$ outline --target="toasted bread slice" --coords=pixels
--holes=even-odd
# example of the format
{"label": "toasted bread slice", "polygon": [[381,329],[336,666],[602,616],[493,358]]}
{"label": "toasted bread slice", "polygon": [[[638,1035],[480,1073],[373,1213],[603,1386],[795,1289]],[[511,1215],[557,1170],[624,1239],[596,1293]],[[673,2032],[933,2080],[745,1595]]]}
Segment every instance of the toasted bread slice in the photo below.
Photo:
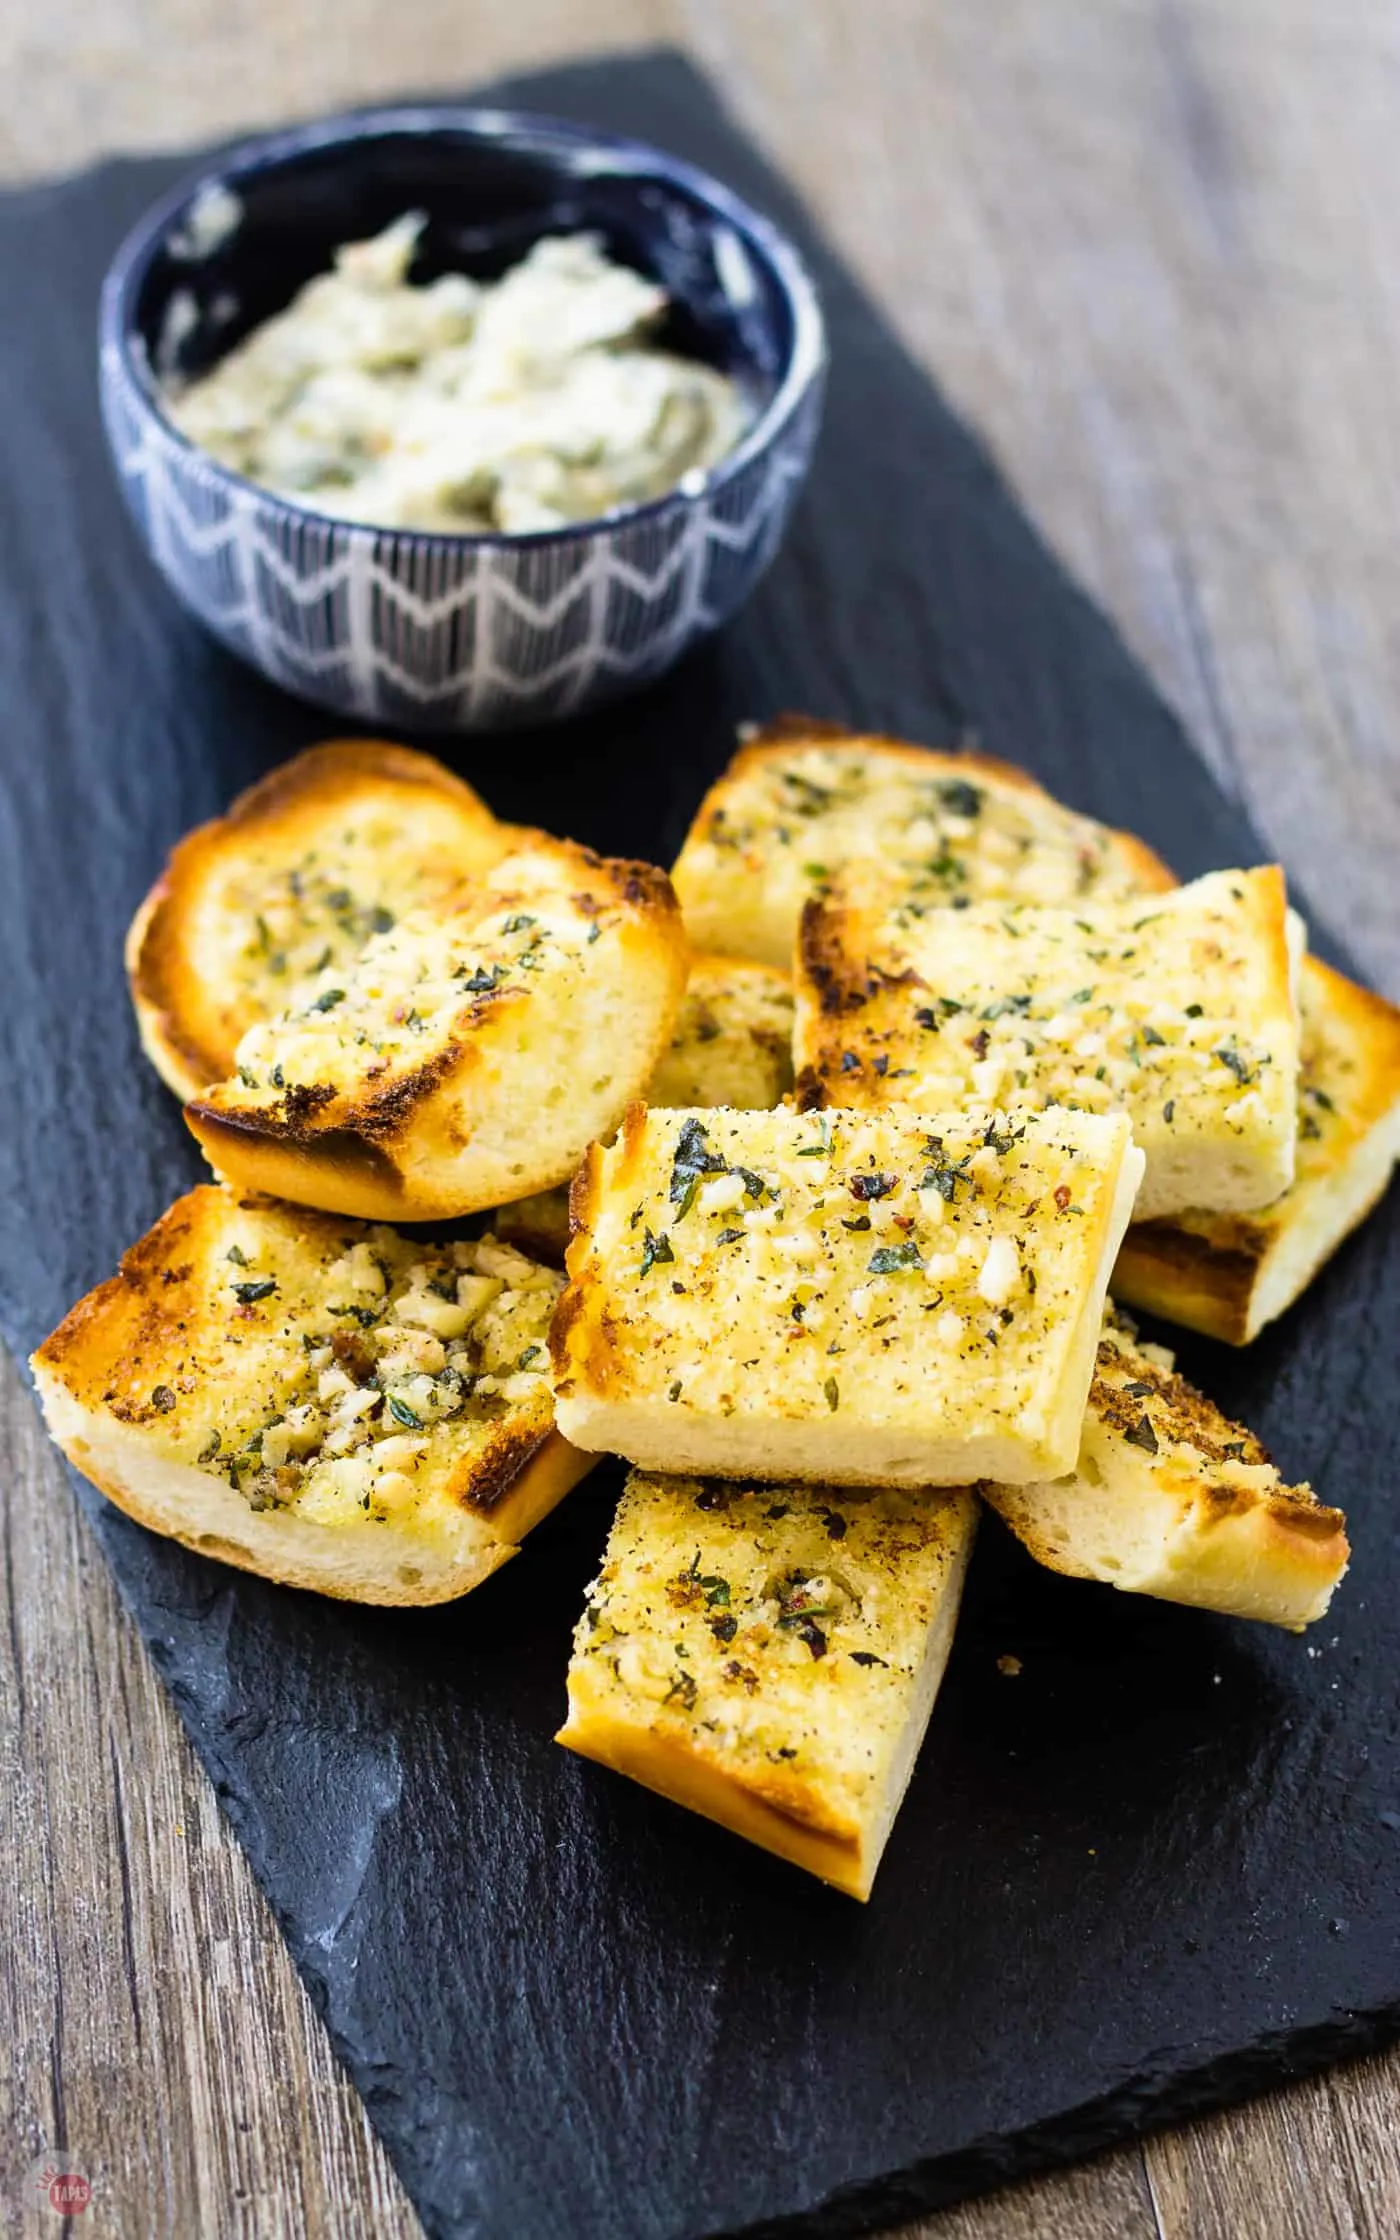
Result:
{"label": "toasted bread slice", "polygon": [[702,803],[672,873],[690,934],[698,949],[759,959],[790,970],[802,905],[852,859],[871,857],[898,869],[914,892],[929,903],[1008,898],[1067,904],[1091,897],[1107,899],[1173,886],[1173,875],[1143,843],[1063,807],[1023,770],[975,754],[936,752],[794,715],[751,733]]}
{"label": "toasted bread slice", "polygon": [[743,1486],[632,1473],[574,1644],[568,1682],[569,1716],[557,1740],[684,1805],[858,1898],[866,1899],[912,1770],[947,1660],[977,1518],[970,1493]]}
{"label": "toasted bread slice", "polygon": [[1127,1110],[1148,1165],[1137,1212],[1144,1218],[1196,1204],[1236,1210],[1268,1204],[1293,1175],[1298,1063],[1294,929],[1278,867],[1213,874],[1159,897],[1064,910],[1032,904],[974,904],[961,911],[925,908],[880,866],[861,863],[804,911],[795,1036],[800,1104],[869,1108],[895,1102],[928,1111],[1068,1105],[1090,1111]]}
{"label": "toasted bread slice", "polygon": [[569,1280],[552,1328],[558,1425],[579,1446],[616,1452],[649,1469],[827,1484],[958,1485],[986,1476],[1018,1480],[1057,1474],[1074,1462],[1107,1279],[1142,1170],[1125,1118],[1064,1112],[1023,1116],[1005,1125],[960,1114],[936,1123],[896,1109],[870,1115],[631,1110],[615,1147],[592,1147],[573,1189]]}
{"label": "toasted bread slice", "polygon": [[1385,1191],[1400,1152],[1400,1010],[1310,956],[1304,962],[1300,983],[1302,1043],[1294,1182],[1274,1204],[1249,1215],[1224,1215],[1192,1210],[1167,1220],[1134,1223],[1121,1249],[1112,1285],[1119,1298],[1231,1344],[1246,1344],[1295,1301],[1346,1236],[1360,1223]]}
{"label": "toasted bread slice", "polygon": [[1123,1590],[1299,1629],[1324,1614],[1349,1557],[1343,1514],[1318,1503],[1309,1486],[1286,1487],[1262,1444],[1172,1371],[1171,1354],[1139,1344],[1131,1321],[1109,1314],[1102,1335],[1077,1467],[1052,1483],[979,1488],[1038,1562],[1065,1574],[1102,1581]]}
{"label": "toasted bread slice", "polygon": [[409,912],[340,972],[329,970],[307,983],[293,1007],[248,1033],[239,1045],[236,1075],[187,1107],[187,1119],[218,1173],[235,1183],[331,1210],[376,1219],[454,1217],[556,1184],[573,1174],[589,1141],[612,1130],[666,1048],[684,992],[688,955],[676,902],[665,873],[536,835],[484,876],[471,901],[454,913]]}
{"label": "toasted bread slice", "polygon": [[[790,977],[761,964],[731,958],[702,956],[692,959],[685,997],[671,1040],[642,1095],[649,1104],[670,1107],[772,1109],[790,1092],[793,1082],[791,1051],[793,1003]],[[492,1221],[497,1233],[561,1265],[569,1239],[568,1190],[560,1187],[497,1209]]]}
{"label": "toasted bread slice", "polygon": [[297,983],[326,966],[342,971],[373,933],[386,931],[406,910],[439,906],[508,851],[514,840],[470,787],[430,756],[379,741],[345,740],[318,745],[289,761],[238,797],[227,814],[183,838],[132,922],[127,941],[127,966],[143,1047],[168,1085],[184,1100],[233,1073],[237,1046],[248,1029],[283,1009]]}
{"label": "toasted bread slice", "polygon": [[462,1595],[509,1559],[526,1533],[593,1465],[554,1430],[545,1334],[562,1279],[493,1239],[440,1246],[207,1185],[184,1196],[38,1349],[31,1363],[51,1434],[75,1466],[139,1523],[272,1580],[370,1603],[430,1604]]}

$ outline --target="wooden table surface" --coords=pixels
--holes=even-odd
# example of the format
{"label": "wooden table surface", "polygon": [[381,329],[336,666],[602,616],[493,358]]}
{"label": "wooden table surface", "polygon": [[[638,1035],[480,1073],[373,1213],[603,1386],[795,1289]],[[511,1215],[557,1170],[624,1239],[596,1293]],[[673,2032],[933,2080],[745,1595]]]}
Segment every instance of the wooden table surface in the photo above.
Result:
{"label": "wooden table surface", "polygon": [[[990,436],[1035,516],[1183,712],[1213,765],[1383,990],[1400,996],[1400,749],[1400,304],[1395,255],[1400,159],[1400,16],[1367,0],[765,0],[11,0],[0,14],[0,171],[14,177],[58,171],[112,148],[172,145],[400,90],[457,89],[490,72],[575,52],[666,41],[688,47],[808,200],[929,368]],[[35,2235],[59,2224],[30,2200],[29,2167],[59,2141],[95,2189],[79,2230],[97,2235],[411,2236],[420,2229],[301,1988],[267,1910],[116,1597],[14,1368],[0,1372],[4,1624],[0,1633],[0,2125],[0,2224]],[[1400,2230],[1400,2057],[1365,2064],[928,2221],[927,2240],[1387,2240]]]}

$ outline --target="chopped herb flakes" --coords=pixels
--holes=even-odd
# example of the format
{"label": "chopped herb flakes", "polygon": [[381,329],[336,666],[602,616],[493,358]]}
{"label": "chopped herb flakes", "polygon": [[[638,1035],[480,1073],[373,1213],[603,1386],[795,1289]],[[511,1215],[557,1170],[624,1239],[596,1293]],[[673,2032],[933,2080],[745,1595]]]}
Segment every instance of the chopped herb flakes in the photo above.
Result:
{"label": "chopped herb flakes", "polygon": [[655,1236],[648,1227],[644,1231],[644,1247],[639,1272],[642,1276],[648,1274],[654,1265],[674,1262],[675,1254],[668,1236],[664,1231]]}

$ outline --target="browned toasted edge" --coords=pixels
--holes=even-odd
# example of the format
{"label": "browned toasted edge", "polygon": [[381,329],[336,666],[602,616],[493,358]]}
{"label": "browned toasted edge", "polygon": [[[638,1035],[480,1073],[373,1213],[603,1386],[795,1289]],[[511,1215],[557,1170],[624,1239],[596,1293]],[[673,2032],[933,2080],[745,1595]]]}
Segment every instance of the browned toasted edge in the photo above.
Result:
{"label": "browned toasted edge", "polygon": [[622,1190],[639,1161],[646,1138],[649,1114],[647,1105],[639,1099],[628,1106],[616,1139],[611,1148],[592,1143],[570,1186],[571,1239],[566,1255],[567,1282],[554,1310],[549,1333],[555,1396],[572,1396],[581,1380],[594,1393],[607,1390],[615,1357],[625,1341],[609,1313],[593,1234],[598,1210],[608,1192]]}
{"label": "browned toasted edge", "polygon": [[[1125,1437],[1140,1429],[1147,1409],[1157,1406],[1171,1441],[1188,1444],[1207,1464],[1219,1465],[1233,1459],[1248,1466],[1274,1466],[1274,1457],[1255,1432],[1229,1419],[1214,1402],[1174,1369],[1165,1369],[1138,1348],[1131,1319],[1125,1317],[1121,1336],[1110,1327],[1100,1339],[1088,1408],[1108,1430]],[[1234,1486],[1202,1487],[1202,1498],[1214,1519],[1261,1509],[1311,1542],[1335,1542],[1339,1535],[1345,1552],[1345,1518],[1342,1510],[1319,1503],[1310,1487],[1282,1485],[1266,1493]],[[1129,1371],[1130,1391],[1113,1377],[1114,1368]]]}
{"label": "browned toasted edge", "polygon": [[[1190,1445],[1208,1466],[1234,1460],[1249,1466],[1273,1466],[1273,1456],[1255,1433],[1232,1421],[1188,1380],[1152,1361],[1137,1348],[1131,1318],[1111,1315],[1099,1345],[1086,1413],[1119,1436],[1133,1440],[1155,1405],[1157,1427],[1166,1424],[1169,1440]],[[1351,1556],[1344,1511],[1319,1501],[1310,1487],[1282,1484],[1266,1492],[1235,1485],[1212,1485],[1203,1479],[1190,1498],[1206,1529],[1229,1521],[1244,1522],[1260,1551],[1272,1545],[1293,1566],[1301,1566],[1320,1583],[1339,1581]],[[1026,1498],[1032,1488],[981,1484],[975,1490],[1003,1517],[1038,1563],[1062,1575],[1077,1576],[1061,1550],[1038,1529],[1034,1503]],[[1130,1371],[1130,1391],[1113,1379],[1113,1369]]]}
{"label": "browned toasted edge", "polygon": [[675,1804],[724,1827],[864,1903],[872,1886],[858,1832],[824,1824],[813,1816],[810,1797],[790,1777],[786,1788],[776,1771],[770,1789],[718,1767],[677,1741],[586,1710],[571,1698],[568,1719],[554,1739],[572,1751],[636,1781]]}
{"label": "browned toasted edge", "polygon": [[[574,1447],[551,1424],[541,1429],[500,1428],[474,1463],[466,1462],[446,1492],[491,1530],[491,1542],[437,1583],[399,1580],[378,1590],[353,1592],[326,1579],[316,1566],[260,1558],[238,1544],[174,1529],[167,1514],[130,1485],[92,1467],[90,1457],[69,1452],[69,1459],[119,1508],[149,1529],[273,1581],[347,1599],[409,1606],[456,1599],[511,1557],[529,1532],[601,1459]],[[180,1256],[205,1218],[217,1219],[226,1203],[254,1207],[263,1193],[232,1191],[211,1182],[187,1191],[122,1257],[117,1270],[80,1299],[30,1357],[40,1388],[50,1378],[77,1399],[91,1394],[93,1376],[120,1351],[157,1345],[179,1326],[178,1305],[186,1295],[193,1264]],[[305,1231],[340,1242],[347,1232],[345,1219],[283,1203]],[[156,1417],[156,1408],[119,1407],[103,1396],[100,1402],[118,1423],[134,1428]]]}
{"label": "browned toasted edge", "polygon": [[223,815],[200,824],[175,844],[163,870],[136,911],[126,936],[125,961],[144,1047],[164,1079],[181,1097],[192,1097],[226,1073],[228,1052],[205,1047],[191,1030],[181,1006],[178,978],[183,951],[182,921],[192,893],[212,861],[250,827],[265,823],[294,806],[319,798],[332,802],[349,782],[367,777],[448,793],[491,825],[497,821],[473,788],[434,757],[385,740],[335,739],[310,747],[272,770],[240,793]]}
{"label": "browned toasted edge", "polygon": [[851,1081],[842,1079],[840,1096],[831,1093],[830,1077],[842,1039],[839,1024],[861,1010],[869,999],[871,983],[861,955],[867,914],[849,899],[849,876],[838,873],[828,888],[808,898],[801,911],[794,969],[797,1009],[794,1028],[795,1102],[798,1110],[814,1110],[827,1103],[854,1103]]}
{"label": "browned toasted edge", "polygon": [[[1223,1342],[1240,1347],[1258,1335],[1254,1322],[1254,1294],[1290,1198],[1288,1193],[1260,1215],[1200,1215],[1188,1227],[1165,1219],[1133,1224],[1125,1238],[1114,1273],[1113,1288],[1127,1302]],[[1338,1166],[1377,1129],[1400,1113],[1400,1008],[1310,954],[1303,960],[1304,981],[1312,983],[1312,999],[1343,1026],[1360,1061],[1359,1077],[1344,1109],[1336,1113],[1341,1137],[1335,1157]],[[1375,1193],[1353,1207],[1350,1218],[1329,1238],[1308,1272],[1307,1283],[1369,1214],[1387,1185],[1386,1176]]]}
{"label": "browned toasted edge", "polygon": [[[368,1219],[423,1218],[428,1209],[407,1198],[404,1175],[395,1150],[410,1136],[421,1108],[451,1080],[461,1080],[478,1062],[474,1034],[491,1015],[528,999],[520,988],[487,989],[465,1000],[457,1027],[443,1048],[380,1088],[348,1093],[317,1084],[294,1087],[270,1106],[241,1105],[233,1082],[221,1081],[211,1097],[199,1096],[185,1106],[185,1119],[216,1170],[243,1186]],[[641,861],[600,856],[590,849],[543,834],[525,834],[522,841],[541,843],[574,859],[579,880],[611,888],[611,898],[638,918],[664,928],[679,961],[675,1006],[661,1038],[663,1048],[684,993],[684,965],[689,957],[679,906],[667,873]],[[605,907],[593,891],[573,896],[579,907]],[[442,1213],[481,1210],[455,1203]]]}

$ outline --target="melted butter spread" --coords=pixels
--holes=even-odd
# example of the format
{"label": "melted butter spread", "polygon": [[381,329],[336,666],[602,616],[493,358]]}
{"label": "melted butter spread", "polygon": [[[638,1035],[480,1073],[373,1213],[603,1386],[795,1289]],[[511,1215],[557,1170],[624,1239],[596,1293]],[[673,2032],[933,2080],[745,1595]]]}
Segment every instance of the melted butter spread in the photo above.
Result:
{"label": "melted butter spread", "polygon": [[373,240],[341,247],[332,271],[310,280],[286,310],[257,328],[206,374],[165,399],[173,425],[224,465],[271,491],[313,503],[318,511],[364,524],[456,533],[544,531],[657,497],[722,459],[743,432],[747,414],[738,387],[711,368],[655,347],[647,338],[668,305],[662,288],[612,261],[589,233],[545,238],[498,281],[483,285],[458,272],[416,285],[407,276],[425,219],[410,212]]}

